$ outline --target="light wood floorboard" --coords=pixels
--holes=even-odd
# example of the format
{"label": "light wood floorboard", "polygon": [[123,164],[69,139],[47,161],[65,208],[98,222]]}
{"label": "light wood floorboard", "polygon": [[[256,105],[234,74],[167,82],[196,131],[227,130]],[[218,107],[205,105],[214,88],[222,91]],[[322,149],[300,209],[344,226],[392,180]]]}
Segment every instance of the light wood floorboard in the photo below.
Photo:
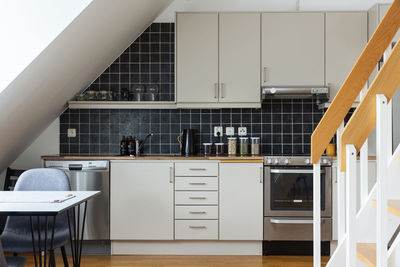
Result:
{"label": "light wood floorboard", "polygon": [[[312,256],[120,256],[98,255],[83,255],[81,265],[83,267],[117,267],[140,266],[146,267],[150,266],[159,267],[187,266],[202,267],[268,267],[308,267],[312,266]],[[34,263],[32,255],[23,255],[28,259],[27,267],[33,267]],[[61,256],[57,254],[57,266],[63,266]],[[329,257],[322,257],[322,267],[328,262]],[[69,261],[71,267],[72,266],[71,261]]]}

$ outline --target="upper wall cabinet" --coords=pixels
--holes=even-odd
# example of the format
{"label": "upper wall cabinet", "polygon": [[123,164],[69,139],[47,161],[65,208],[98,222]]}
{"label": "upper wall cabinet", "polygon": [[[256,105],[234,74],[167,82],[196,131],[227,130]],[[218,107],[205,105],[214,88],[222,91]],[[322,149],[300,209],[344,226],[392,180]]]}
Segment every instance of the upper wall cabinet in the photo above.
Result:
{"label": "upper wall cabinet", "polygon": [[260,59],[260,13],[177,13],[176,22],[176,81],[177,103],[178,107],[235,107],[260,107],[260,77],[259,73]]}
{"label": "upper wall cabinet", "polygon": [[264,86],[322,86],[325,84],[324,73],[324,12],[302,12],[300,13],[262,13],[262,68],[261,73]]}
{"label": "upper wall cabinet", "polygon": [[326,16],[326,84],[330,90],[330,95],[329,102],[331,102],[335,96],[362,52],[367,42],[367,12],[328,12]]}

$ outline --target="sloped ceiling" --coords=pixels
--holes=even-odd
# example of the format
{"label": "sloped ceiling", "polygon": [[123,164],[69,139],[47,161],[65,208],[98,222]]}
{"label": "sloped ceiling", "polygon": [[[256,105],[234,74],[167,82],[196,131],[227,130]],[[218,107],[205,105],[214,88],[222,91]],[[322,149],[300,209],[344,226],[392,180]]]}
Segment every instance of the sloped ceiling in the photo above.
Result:
{"label": "sloped ceiling", "polygon": [[94,0],[87,7],[13,82],[0,93],[0,149],[0,171],[4,169],[17,158],[56,117],[65,109],[67,101],[77,93],[85,88],[113,62],[153,21],[173,0]]}

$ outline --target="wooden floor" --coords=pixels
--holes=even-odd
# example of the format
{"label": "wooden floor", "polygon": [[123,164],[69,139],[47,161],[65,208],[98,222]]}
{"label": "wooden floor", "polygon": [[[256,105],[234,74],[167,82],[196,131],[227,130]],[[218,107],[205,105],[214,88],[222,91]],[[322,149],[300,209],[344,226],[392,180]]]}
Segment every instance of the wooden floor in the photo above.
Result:
{"label": "wooden floor", "polygon": [[[81,265],[83,267],[117,267],[138,266],[142,266],[146,267],[150,266],[161,267],[186,266],[205,267],[217,266],[226,267],[259,267],[257,266],[270,267],[308,267],[312,266],[312,257],[308,256],[129,256],[87,255],[83,255]],[[33,256],[29,255],[23,255],[27,258],[29,267],[34,266]],[[57,266],[63,266],[61,257],[57,256]],[[322,267],[327,263],[329,257],[322,257]],[[72,266],[71,261],[69,266]]]}

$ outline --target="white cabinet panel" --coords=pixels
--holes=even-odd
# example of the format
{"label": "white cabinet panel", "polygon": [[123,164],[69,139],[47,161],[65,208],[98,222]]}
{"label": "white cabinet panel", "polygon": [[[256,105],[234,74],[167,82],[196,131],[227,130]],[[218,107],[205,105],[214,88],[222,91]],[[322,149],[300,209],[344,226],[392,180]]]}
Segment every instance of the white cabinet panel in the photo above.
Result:
{"label": "white cabinet panel", "polygon": [[175,223],[175,235],[177,240],[189,239],[190,240],[218,240],[218,220],[176,220]]}
{"label": "white cabinet panel", "polygon": [[189,162],[191,163],[184,162],[182,163],[180,162],[175,164],[175,175],[178,176],[218,176],[218,163],[216,162],[212,163],[206,162],[197,163]]}
{"label": "white cabinet panel", "polygon": [[178,13],[176,17],[176,90],[177,102],[218,102],[218,13]]}
{"label": "white cabinet panel", "polygon": [[178,205],[218,205],[218,192],[216,191],[176,191],[175,194],[175,204]]}
{"label": "white cabinet panel", "polygon": [[160,163],[150,162],[146,163],[112,162],[111,167],[111,240],[173,240],[174,221],[173,182],[173,163]]}
{"label": "white cabinet panel", "polygon": [[216,177],[176,177],[175,180],[175,190],[177,191],[181,191],[185,190],[190,191],[197,191],[218,190],[218,178]]}
{"label": "white cabinet panel", "polygon": [[219,228],[220,240],[263,240],[263,163],[220,163],[220,207]]}
{"label": "white cabinet panel", "polygon": [[324,73],[324,12],[302,12],[300,13],[262,13],[262,81],[264,85],[271,86],[322,86],[325,84]]}
{"label": "white cabinet panel", "polygon": [[330,93],[329,101],[331,102],[339,90],[344,81],[349,74],[352,68],[361,54],[367,42],[367,12],[327,12],[326,15],[326,84],[329,87]]}
{"label": "white cabinet panel", "polygon": [[260,102],[260,76],[259,72],[260,62],[260,14],[254,13],[220,13],[219,18],[219,71],[220,93],[220,102]]}
{"label": "white cabinet panel", "polygon": [[218,206],[176,206],[175,209],[175,219],[218,219]]}

